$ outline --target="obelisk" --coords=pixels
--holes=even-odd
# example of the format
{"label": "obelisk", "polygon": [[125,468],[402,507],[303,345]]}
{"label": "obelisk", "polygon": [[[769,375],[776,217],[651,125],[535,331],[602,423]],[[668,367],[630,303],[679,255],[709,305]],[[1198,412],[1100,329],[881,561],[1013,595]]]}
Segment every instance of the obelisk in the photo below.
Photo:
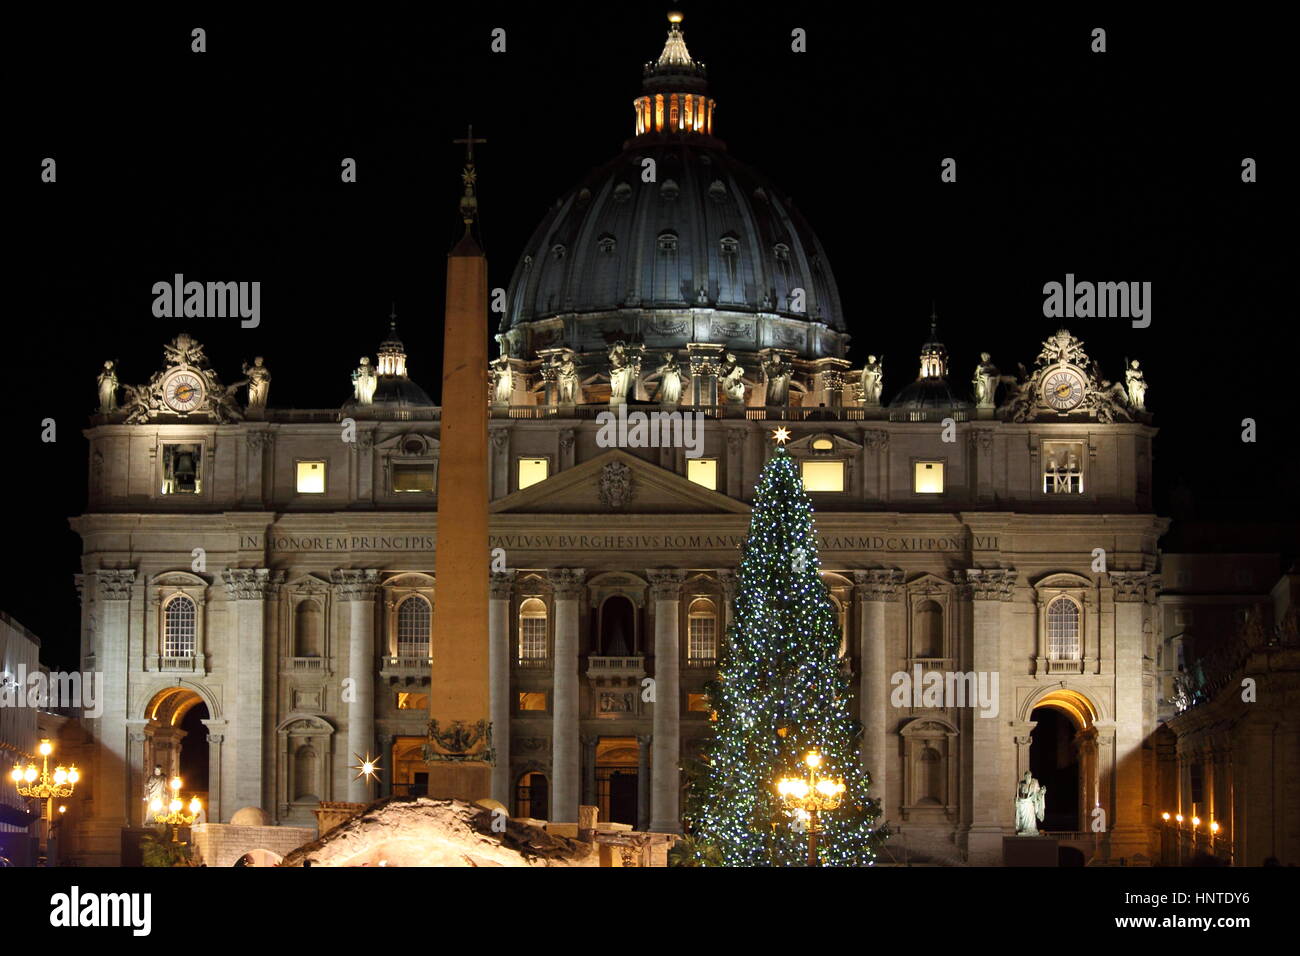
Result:
{"label": "obelisk", "polygon": [[465,233],[448,255],[445,312],[437,513],[435,602],[431,643],[430,721],[424,755],[429,767],[429,797],[474,800],[490,796],[492,759],[489,684],[488,610],[489,606],[487,324],[488,307],[487,260],[473,233],[477,211],[473,150],[472,126],[466,142],[467,154],[460,205]]}

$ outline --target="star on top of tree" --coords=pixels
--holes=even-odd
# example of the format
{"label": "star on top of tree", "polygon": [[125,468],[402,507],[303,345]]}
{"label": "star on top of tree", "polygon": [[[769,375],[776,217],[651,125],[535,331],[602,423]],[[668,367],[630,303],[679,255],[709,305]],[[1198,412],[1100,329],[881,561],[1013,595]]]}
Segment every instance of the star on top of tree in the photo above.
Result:
{"label": "star on top of tree", "polygon": [[784,446],[791,436],[788,429],[783,426],[774,429],[772,434],[775,442],[778,446]]}

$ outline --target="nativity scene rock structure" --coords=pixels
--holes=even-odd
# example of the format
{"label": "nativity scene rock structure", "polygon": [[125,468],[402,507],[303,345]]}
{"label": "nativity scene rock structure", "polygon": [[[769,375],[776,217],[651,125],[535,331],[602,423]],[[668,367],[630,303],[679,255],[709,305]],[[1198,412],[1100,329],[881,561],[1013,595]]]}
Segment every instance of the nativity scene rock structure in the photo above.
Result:
{"label": "nativity scene rock structure", "polygon": [[[725,637],[753,488],[780,422],[817,510],[824,578],[842,631],[843,666],[854,674],[864,762],[897,842],[974,862],[996,862],[1016,823],[1009,794],[1026,771],[1051,785],[1054,829],[1082,832],[1102,806],[1114,855],[1151,854],[1155,809],[1152,736],[1162,715],[1157,542],[1168,523],[1151,512],[1152,426],[1141,375],[1111,384],[1070,330],[1024,344],[1034,366],[1006,375],[987,353],[955,370],[933,318],[916,364],[872,354],[861,369],[848,360],[849,328],[827,256],[808,222],[773,183],[726,152],[705,73],[673,21],[662,54],[645,66],[625,149],[559,199],[528,242],[510,280],[489,377],[490,542],[505,562],[490,574],[491,795],[517,816],[576,822],[579,804],[599,806],[602,818],[668,833],[680,829],[682,759],[695,754],[711,730],[705,689]],[[376,357],[337,369],[341,405],[325,409],[278,408],[269,382],[275,354],[245,365],[246,398],[220,379],[193,338],[177,335],[146,386],[117,384],[148,373],[144,355],[104,367],[89,428],[89,510],[71,521],[82,542],[83,665],[109,675],[85,838],[88,861],[113,861],[151,767],[176,768],[182,749],[207,751],[209,820],[226,822],[242,807],[262,807],[276,824],[307,826],[318,803],[422,793],[431,667],[440,410],[415,379],[393,315]],[[892,675],[913,670],[1001,674],[996,716],[927,699],[891,704]],[[701,415],[701,447],[606,447],[597,416],[616,408]],[[359,744],[381,756],[382,784],[374,788],[348,770]],[[655,702],[642,695],[644,678],[655,678]]]}

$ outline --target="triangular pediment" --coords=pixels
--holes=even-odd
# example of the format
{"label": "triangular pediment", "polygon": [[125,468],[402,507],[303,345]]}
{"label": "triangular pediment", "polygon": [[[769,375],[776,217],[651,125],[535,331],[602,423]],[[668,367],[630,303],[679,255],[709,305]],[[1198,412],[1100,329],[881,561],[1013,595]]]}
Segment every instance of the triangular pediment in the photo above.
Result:
{"label": "triangular pediment", "polygon": [[749,514],[749,506],[621,450],[613,449],[590,460],[492,503],[490,512],[498,514]]}

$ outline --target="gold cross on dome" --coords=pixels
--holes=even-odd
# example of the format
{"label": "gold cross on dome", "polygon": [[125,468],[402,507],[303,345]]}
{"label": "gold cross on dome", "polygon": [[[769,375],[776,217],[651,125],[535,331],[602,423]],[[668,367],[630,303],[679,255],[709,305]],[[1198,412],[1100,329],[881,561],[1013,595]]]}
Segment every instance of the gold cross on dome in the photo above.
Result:
{"label": "gold cross on dome", "polygon": [[790,433],[788,429],[783,426],[775,429],[772,434],[776,444],[783,446],[790,438]]}
{"label": "gold cross on dome", "polygon": [[454,139],[453,144],[467,144],[467,163],[472,166],[474,161],[473,158],[473,147],[475,143],[486,143],[488,140],[481,138],[474,138],[472,130],[472,123],[467,128],[467,137]]}

